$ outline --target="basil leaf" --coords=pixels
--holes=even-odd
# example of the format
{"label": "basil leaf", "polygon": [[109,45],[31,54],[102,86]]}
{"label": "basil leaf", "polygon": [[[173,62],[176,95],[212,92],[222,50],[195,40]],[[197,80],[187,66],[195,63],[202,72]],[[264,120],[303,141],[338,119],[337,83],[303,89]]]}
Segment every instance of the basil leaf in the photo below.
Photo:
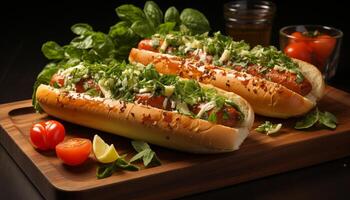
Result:
{"label": "basil leaf", "polygon": [[116,12],[118,16],[121,20],[126,21],[130,23],[133,23],[137,21],[142,21],[146,20],[146,17],[144,13],[140,8],[130,4],[124,4],[126,5],[122,5],[116,8]]}
{"label": "basil leaf", "polygon": [[143,161],[145,167],[146,165],[146,167],[150,164],[153,159],[155,155],[155,152],[150,149],[147,151],[148,150],[144,150],[148,152],[144,155],[146,156],[143,156]]}
{"label": "basil leaf", "polygon": [[109,36],[101,32],[97,32],[92,35],[93,47],[93,49],[97,52],[99,56],[105,58],[109,57],[113,57],[115,49],[114,47],[114,43],[113,42]]}
{"label": "basil leaf", "polygon": [[210,31],[210,26],[208,21],[204,15],[199,11],[195,9],[187,8],[183,10],[180,16],[181,23],[187,27],[191,34],[201,34]]}
{"label": "basil leaf", "polygon": [[155,32],[155,30],[151,24],[146,20],[138,20],[132,24],[131,29],[138,35],[144,38],[146,38],[152,36]]}
{"label": "basil leaf", "polygon": [[320,114],[319,122],[327,127],[332,128],[330,129],[335,129],[337,125],[338,122],[336,117],[331,113],[326,111],[327,112],[321,113]]}
{"label": "basil leaf", "polygon": [[157,31],[157,33],[163,34],[167,34],[173,30],[174,30],[174,29],[176,25],[176,23],[174,22],[166,22],[164,23],[159,25]]}
{"label": "basil leaf", "polygon": [[100,166],[97,167],[96,173],[96,177],[99,179],[107,178],[108,177],[112,175],[115,170],[115,166],[113,162],[112,164]]}
{"label": "basil leaf", "polygon": [[134,149],[138,152],[142,152],[143,150],[150,149],[150,147],[146,142],[142,141],[141,141],[135,140],[137,141],[133,141],[131,142]]}
{"label": "basil leaf", "polygon": [[173,7],[169,7],[166,11],[164,17],[164,22],[174,22],[178,24],[180,23],[180,16],[178,10],[177,11],[176,7],[172,6]]}
{"label": "basil leaf", "polygon": [[142,157],[143,157],[150,152],[150,149],[146,149],[142,150],[142,151],[138,153],[130,159],[130,162],[132,162],[142,159]]}
{"label": "basil leaf", "polygon": [[163,19],[163,14],[162,12],[156,3],[152,1],[147,1],[144,6],[144,12],[148,20],[152,25],[153,27],[157,27],[162,23]]}
{"label": "basil leaf", "polygon": [[116,167],[119,168],[124,169],[122,170],[133,171],[137,171],[140,169],[135,165],[133,165],[126,161],[123,157],[120,157],[114,162]]}
{"label": "basil leaf", "polygon": [[81,59],[81,57],[82,57],[84,53],[82,49],[79,49],[70,45],[67,45],[63,47],[64,49],[64,53],[65,57],[69,59],[74,58]]}
{"label": "basil leaf", "polygon": [[96,173],[96,177],[99,179],[105,178],[111,176],[115,170],[116,171],[118,168],[121,169],[129,171],[137,171],[140,169],[135,165],[133,165],[126,161],[124,157],[122,156],[115,161],[115,162],[108,164],[101,165],[97,167]]}
{"label": "basil leaf", "polygon": [[294,128],[297,129],[304,129],[312,127],[319,119],[320,113],[319,115],[319,110],[317,108],[312,112],[311,112],[305,116],[302,120],[297,122]]}
{"label": "basil leaf", "polygon": [[79,49],[88,49],[93,47],[93,42],[92,35],[90,35],[86,37],[83,36],[77,37],[72,40],[70,44],[74,47],[78,48]]}
{"label": "basil leaf", "polygon": [[82,23],[77,23],[79,24],[75,24],[71,27],[71,31],[76,34],[79,35],[86,35],[90,33],[91,32],[93,32],[93,28],[88,24]]}
{"label": "basil leaf", "polygon": [[132,158],[131,158],[130,162],[133,162],[141,159],[142,158],[144,166],[146,167],[162,165],[159,159],[156,155],[155,153],[146,142],[140,141],[131,141],[132,145],[134,148],[138,153]]}
{"label": "basil leaf", "polygon": [[53,41],[49,41],[43,44],[41,49],[45,57],[49,59],[63,59],[64,57],[64,49],[59,45],[55,42]]}

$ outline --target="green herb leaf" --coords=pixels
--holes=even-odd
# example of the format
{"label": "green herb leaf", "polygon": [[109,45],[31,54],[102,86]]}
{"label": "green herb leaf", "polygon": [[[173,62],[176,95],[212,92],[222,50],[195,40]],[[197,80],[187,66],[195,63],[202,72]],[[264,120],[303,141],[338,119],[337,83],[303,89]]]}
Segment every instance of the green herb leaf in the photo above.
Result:
{"label": "green herb leaf", "polygon": [[131,142],[134,149],[138,152],[142,152],[143,150],[150,149],[150,147],[147,143],[143,141],[136,140]]}
{"label": "green herb leaf", "polygon": [[51,59],[63,59],[64,57],[64,49],[59,45],[55,42],[53,41],[49,41],[43,44],[41,49],[46,58]]}
{"label": "green herb leaf", "polygon": [[93,28],[88,24],[82,23],[77,23],[79,24],[74,24],[71,28],[72,32],[78,35],[86,35],[90,33],[91,32],[93,32]]}
{"label": "green herb leaf", "polygon": [[180,19],[183,25],[184,25],[189,29],[190,33],[195,34],[201,34],[210,31],[210,26],[208,21],[204,15],[199,11],[195,9],[187,8],[183,10],[180,16]]}
{"label": "green herb leaf", "polygon": [[214,112],[211,112],[208,118],[208,121],[216,123],[217,121],[217,115],[216,114],[218,113]]}
{"label": "green herb leaf", "polygon": [[118,16],[121,20],[126,21],[132,24],[133,23],[137,21],[141,21],[146,20],[146,17],[144,13],[140,8],[135,6],[131,4],[125,4],[116,8],[116,12]]}
{"label": "green herb leaf", "polygon": [[338,122],[336,117],[331,113],[326,111],[327,112],[321,113],[320,114],[319,122],[325,126],[331,128],[331,129],[335,129],[336,127]]}
{"label": "green herb leaf", "polygon": [[276,133],[281,129],[282,125],[281,123],[277,124],[274,124],[269,121],[265,121],[264,123],[258,126],[255,130],[262,133],[267,133],[265,134],[270,135]]}
{"label": "green herb leaf", "polygon": [[131,158],[130,162],[133,162],[141,159],[142,158],[144,166],[146,167],[162,165],[159,159],[156,155],[155,153],[146,142],[140,141],[131,141],[132,145],[134,148],[138,153],[132,158]]}
{"label": "green herb leaf", "polygon": [[148,20],[155,29],[157,27],[162,23],[163,19],[163,14],[161,10],[155,2],[151,1],[147,1],[144,6],[144,12]]}
{"label": "green herb leaf", "polygon": [[334,129],[336,128],[338,122],[336,117],[331,113],[326,111],[327,112],[322,112],[318,110],[318,108],[315,109],[315,110],[307,114],[302,120],[297,122],[295,128],[296,129],[306,129],[311,127],[316,124],[325,126],[329,128]]}
{"label": "green herb leaf", "polygon": [[140,169],[135,165],[133,165],[128,162],[125,160],[125,156],[120,156],[115,162],[108,164],[104,164],[97,167],[96,173],[96,177],[99,179],[107,178],[108,177],[112,175],[117,169],[121,169],[129,171],[137,171]]}
{"label": "green herb leaf", "polygon": [[156,32],[155,31],[155,30],[151,24],[146,20],[140,20],[135,22],[134,22],[131,27],[131,28],[135,33],[141,37],[145,38],[149,37]]}
{"label": "green herb leaf", "polygon": [[173,30],[174,30],[174,29],[176,25],[176,23],[174,22],[166,22],[164,23],[159,25],[157,29],[157,33],[162,34],[167,34]]}
{"label": "green herb leaf", "polygon": [[297,122],[294,128],[297,129],[306,129],[312,127],[319,119],[320,113],[319,115],[319,111],[317,108],[312,112],[308,113],[302,120]]}
{"label": "green herb leaf", "polygon": [[178,10],[177,11],[176,7],[172,6],[173,7],[169,7],[166,11],[164,17],[164,22],[175,22],[177,24],[181,23],[180,22],[180,16]]}

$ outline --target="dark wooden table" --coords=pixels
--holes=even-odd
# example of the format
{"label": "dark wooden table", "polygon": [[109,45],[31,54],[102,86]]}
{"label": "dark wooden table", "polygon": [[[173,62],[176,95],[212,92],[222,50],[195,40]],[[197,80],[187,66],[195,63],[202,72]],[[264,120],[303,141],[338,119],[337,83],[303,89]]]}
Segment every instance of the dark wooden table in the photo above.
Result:
{"label": "dark wooden table", "polygon": [[[77,22],[88,22],[101,30],[106,30],[116,19],[113,8],[122,3],[106,3],[105,5],[85,4],[81,6],[85,9],[77,10],[81,7],[78,3],[71,6],[66,2],[56,1],[41,5],[24,5],[18,6],[18,1],[13,1],[13,5],[4,9],[8,11],[1,33],[0,54],[0,104],[30,98],[35,77],[47,61],[43,57],[40,52],[41,44],[48,40],[54,40],[63,44],[68,42],[72,37],[68,27]],[[252,181],[216,190],[185,197],[182,199],[226,199],[230,198],[253,199],[350,199],[350,156],[345,158]],[[342,5],[321,3],[306,5],[302,2],[303,7],[296,6],[293,1],[284,1],[278,5],[279,12],[275,24],[272,41],[276,45],[278,41],[277,30],[284,25],[312,23],[331,25],[338,27],[346,33],[346,24],[341,11]],[[32,184],[4,148],[0,144],[0,199],[42,199],[40,192]],[[349,42],[344,40],[338,72],[329,84],[340,89],[350,92],[350,82],[347,71],[350,59],[346,57]],[[176,6],[185,7],[195,7],[202,10],[209,17],[209,21],[215,21],[217,15],[221,15],[221,10],[212,10],[211,7],[220,9],[223,2],[208,5],[192,3],[188,1],[179,1]],[[211,23],[214,30],[222,29],[222,23]],[[161,3],[164,8],[175,3]],[[298,9],[299,13],[295,13],[292,9]],[[253,170],[260,170],[257,165]],[[67,9],[63,14],[62,9]],[[314,12],[309,12],[311,8]],[[143,2],[137,4],[143,5]]]}

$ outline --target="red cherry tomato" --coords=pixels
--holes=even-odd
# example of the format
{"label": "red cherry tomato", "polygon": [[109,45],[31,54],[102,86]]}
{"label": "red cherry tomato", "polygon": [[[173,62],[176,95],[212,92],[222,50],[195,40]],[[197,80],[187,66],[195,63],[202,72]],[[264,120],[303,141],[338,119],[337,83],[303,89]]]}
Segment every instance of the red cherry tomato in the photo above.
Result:
{"label": "red cherry tomato", "polygon": [[310,41],[310,46],[312,49],[318,61],[322,61],[320,62],[327,60],[328,58],[331,54],[332,53],[335,46],[336,42],[335,38],[330,37],[332,36],[326,35],[319,35],[321,36],[317,36],[311,43]]}
{"label": "red cherry tomato", "polygon": [[285,54],[290,57],[296,58],[310,63],[312,60],[311,50],[309,46],[306,43],[302,42],[295,42],[297,43],[292,43],[288,44],[284,50]]}
{"label": "red cherry tomato", "polygon": [[54,74],[51,79],[50,84],[52,86],[54,86],[56,84],[60,87],[64,86],[64,77],[60,75],[56,74]]}
{"label": "red cherry tomato", "polygon": [[291,35],[291,39],[289,41],[290,43],[301,42],[306,42],[310,39],[309,38],[305,36],[300,32],[293,32]]}
{"label": "red cherry tomato", "polygon": [[31,141],[35,148],[42,150],[45,150],[54,149],[56,145],[64,140],[65,134],[65,130],[63,125],[57,121],[53,120],[50,120],[45,122],[41,122],[34,124],[33,125],[30,130],[30,135]]}
{"label": "red cherry tomato", "polygon": [[91,141],[89,139],[81,138],[72,138],[57,145],[56,148],[56,153],[57,155],[65,164],[73,166],[79,165],[86,161],[91,151],[92,145]]}
{"label": "red cherry tomato", "polygon": [[[150,39],[145,39],[141,41],[140,41],[138,45],[138,49],[142,49],[151,51],[158,52],[158,50],[156,46],[155,48],[152,44],[152,40]],[[161,46],[162,42],[163,41],[158,42],[160,43],[159,46]]]}

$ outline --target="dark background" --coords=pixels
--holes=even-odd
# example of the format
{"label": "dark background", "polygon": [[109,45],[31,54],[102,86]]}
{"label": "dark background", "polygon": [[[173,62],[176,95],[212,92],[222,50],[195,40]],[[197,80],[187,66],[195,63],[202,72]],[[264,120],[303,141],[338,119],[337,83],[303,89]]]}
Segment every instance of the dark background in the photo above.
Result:
{"label": "dark background", "polygon": [[[0,103],[17,100],[30,98],[32,90],[31,87],[34,82],[36,73],[37,75],[47,61],[41,53],[40,47],[45,41],[52,40],[57,42],[62,45],[68,43],[74,36],[70,30],[70,26],[79,22],[83,22],[91,24],[97,31],[108,32],[110,26],[114,25],[119,20],[114,9],[119,5],[126,3],[131,3],[143,7],[145,1],[126,0],[118,1],[109,1],[105,0],[95,1],[86,1],[82,0],[68,1],[55,1],[47,1],[37,2],[33,1],[25,2],[13,1],[7,2],[7,6],[2,6],[1,16],[1,41],[0,46],[1,50],[0,65]],[[332,26],[342,30],[345,36],[343,42],[338,70],[337,74],[330,83],[335,86],[350,91],[350,80],[347,76],[347,69],[350,59],[346,58],[349,47],[349,41],[346,26],[346,6],[342,3],[335,1],[327,1],[327,3],[322,1],[290,0],[279,0],[275,1],[277,7],[277,11],[272,34],[272,44],[278,46],[278,30],[283,26],[295,24],[318,24]],[[156,1],[164,12],[170,6],[175,5],[180,11],[187,7],[195,8],[203,12],[207,17],[211,24],[212,30],[219,30],[224,32],[224,24],[222,8],[224,3],[229,0],[202,1],[188,0],[178,0],[174,1]],[[11,85],[15,92],[5,90]]]}
{"label": "dark background", "polygon": [[[2,2],[0,24],[0,103],[26,99],[30,99],[32,92],[32,86],[35,80],[36,76],[47,62],[40,49],[42,44],[50,39],[62,45],[68,43],[74,36],[69,27],[78,22],[90,23],[97,31],[108,32],[110,26],[114,25],[118,20],[114,9],[121,4],[130,3],[143,7],[145,1],[116,1],[101,0],[97,1],[76,0],[72,1],[50,1],[36,2],[30,1],[22,2],[14,1]],[[242,184],[185,198],[188,199],[241,198],[256,199],[347,199],[350,193],[348,189],[350,184],[350,173],[349,169],[350,157],[298,170],[280,175],[273,176]],[[338,1],[276,0],[277,11],[272,34],[272,44],[278,46],[278,30],[283,26],[295,24],[316,24],[332,26],[342,30],[344,35],[338,71],[335,77],[331,80],[330,84],[337,87],[350,92],[350,79],[348,75],[350,60],[348,56],[349,44],[349,38],[346,24],[348,6]],[[195,8],[203,12],[207,17],[211,24],[212,29],[224,31],[224,25],[222,9],[224,4],[227,0],[204,1],[184,0],[162,1],[158,0],[159,7],[164,11],[170,6],[174,5],[180,10],[189,7]],[[14,187],[15,191],[7,190],[4,194],[16,194],[16,185],[13,181],[8,183],[9,187]],[[15,165],[10,169],[15,171],[11,180],[15,180],[19,172]],[[23,190],[30,190],[23,185]],[[6,166],[11,164],[5,162]]]}

